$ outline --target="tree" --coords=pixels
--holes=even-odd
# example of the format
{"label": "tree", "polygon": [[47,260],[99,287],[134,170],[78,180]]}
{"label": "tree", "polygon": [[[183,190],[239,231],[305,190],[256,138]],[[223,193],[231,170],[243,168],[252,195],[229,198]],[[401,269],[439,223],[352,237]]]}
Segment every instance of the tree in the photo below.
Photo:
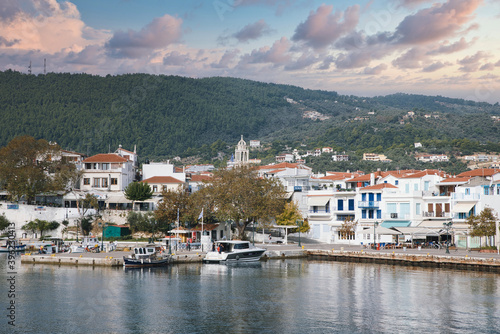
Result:
{"label": "tree", "polygon": [[37,140],[29,136],[17,137],[10,141],[8,145],[0,149],[0,179],[12,199],[17,200],[25,197],[29,205],[34,200],[36,195],[45,192],[65,190],[67,180],[69,180],[76,171],[75,165],[65,161],[61,158],[61,148],[56,144],[50,143],[43,139]]}
{"label": "tree", "polygon": [[495,225],[496,218],[494,213],[492,209],[486,206],[480,213],[479,215],[472,215],[466,220],[472,230],[470,234],[472,236],[486,236],[489,241],[491,246],[495,243],[490,239],[496,235],[496,223]]}
{"label": "tree", "polygon": [[199,191],[212,198],[215,210],[214,214],[219,221],[223,221],[232,220],[236,224],[239,238],[243,238],[245,229],[250,222],[265,219],[270,219],[281,213],[283,210],[285,195],[285,190],[280,181],[274,178],[260,178],[255,169],[246,166],[242,166],[231,169],[218,170],[208,185]]}
{"label": "tree", "polygon": [[181,221],[193,221],[193,208],[191,199],[189,193],[186,188],[179,188],[176,190],[171,190],[165,189],[162,193],[162,198],[155,211],[155,218],[158,223],[159,230],[166,232],[170,229],[171,224],[175,222],[179,219],[179,225]]}
{"label": "tree", "polygon": [[89,235],[91,230],[92,230],[92,226],[93,218],[88,216],[80,219],[80,224],[83,235],[85,236]]}
{"label": "tree", "polygon": [[40,238],[38,239],[43,239],[43,234],[44,232],[53,230],[57,229],[60,225],[59,223],[55,221],[51,221],[51,222],[44,220],[36,219],[32,221],[31,221],[20,228],[26,231],[31,231],[33,235],[34,233],[35,235],[36,231],[40,231]]}
{"label": "tree", "polygon": [[1,215],[0,216],[0,231],[2,231],[9,227],[10,223],[10,221],[6,218],[4,214],[3,214]]}
{"label": "tree", "polygon": [[134,202],[137,201],[144,201],[151,198],[153,196],[153,192],[151,188],[147,182],[136,182],[134,181],[127,186],[124,191],[125,197],[129,200],[133,200],[132,207],[134,207]]}
{"label": "tree", "polygon": [[[94,208],[98,208],[98,201],[96,196],[92,194],[87,193],[84,198],[78,199],[77,204],[77,209],[81,217],[77,221],[77,243],[78,241],[78,233],[80,229],[79,226],[80,225],[83,231],[87,231],[87,233],[83,235],[88,235],[91,229],[92,219],[91,215],[86,217],[86,215],[90,209]],[[90,223],[90,228],[89,226]],[[84,227],[85,224],[85,229]]]}
{"label": "tree", "polygon": [[[279,225],[283,225],[296,226],[298,221],[303,221],[301,227],[300,225],[300,232],[304,233],[310,230],[310,228],[307,221],[304,221],[296,202],[293,201],[286,203],[283,209],[283,212],[276,217],[276,223]],[[293,233],[299,232],[299,228],[298,228],[290,232]]]}
{"label": "tree", "polygon": [[351,219],[347,219],[345,220],[344,220],[341,226],[338,230],[338,231],[340,235],[340,239],[345,240],[350,240],[354,238],[357,222],[356,222]]}

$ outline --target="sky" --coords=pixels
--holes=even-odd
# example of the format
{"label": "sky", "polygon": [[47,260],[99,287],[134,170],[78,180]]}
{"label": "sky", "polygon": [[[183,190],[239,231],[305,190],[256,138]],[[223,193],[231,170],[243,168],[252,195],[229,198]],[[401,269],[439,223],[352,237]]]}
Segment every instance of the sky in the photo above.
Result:
{"label": "sky", "polygon": [[139,0],[0,0],[0,70],[12,69],[26,74],[31,61],[33,74],[43,73],[45,58],[47,72],[89,73],[99,75],[133,73],[177,75],[196,78],[219,76],[234,77],[338,92],[342,94],[364,96],[386,95],[399,92],[454,97],[493,103],[500,101],[500,0],[353,0],[349,1],[281,0],[211,0],[207,1]]}

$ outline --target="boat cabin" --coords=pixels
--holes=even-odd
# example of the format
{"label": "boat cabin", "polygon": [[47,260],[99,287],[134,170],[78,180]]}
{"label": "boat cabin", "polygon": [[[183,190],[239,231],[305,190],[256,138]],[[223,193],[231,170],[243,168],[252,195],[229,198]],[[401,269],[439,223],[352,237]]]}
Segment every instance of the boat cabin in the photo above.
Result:
{"label": "boat cabin", "polygon": [[139,259],[142,258],[148,258],[155,255],[160,252],[161,252],[161,247],[158,245],[153,244],[149,244],[143,247],[136,247],[134,248],[134,252],[135,258]]}

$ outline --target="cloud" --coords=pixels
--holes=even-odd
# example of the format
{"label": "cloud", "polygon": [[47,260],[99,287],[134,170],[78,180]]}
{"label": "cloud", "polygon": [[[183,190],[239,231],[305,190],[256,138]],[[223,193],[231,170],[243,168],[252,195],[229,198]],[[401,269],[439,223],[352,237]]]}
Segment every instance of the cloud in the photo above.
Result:
{"label": "cloud", "polygon": [[359,19],[360,5],[355,5],[347,8],[345,12],[338,12],[332,13],[333,9],[333,5],[326,5],[322,4],[315,12],[311,12],[305,22],[299,24],[296,29],[294,34],[292,40],[297,42],[301,41],[313,48],[320,49],[332,44],[341,37],[349,33],[357,26]]}
{"label": "cloud", "polygon": [[427,66],[422,69],[423,72],[434,72],[451,64],[447,63],[444,63],[440,61],[436,62],[431,64],[432,65]]}
{"label": "cloud", "polygon": [[104,41],[97,39],[107,35],[105,31],[99,34],[87,34],[90,30],[80,18],[80,14],[76,6],[69,2],[62,2],[60,3],[55,0],[26,0],[15,4],[11,1],[2,1],[2,5],[0,5],[0,31],[2,32],[3,46],[14,48],[17,50],[39,50],[46,53],[54,54],[63,50],[70,52],[78,52],[90,44],[102,43]]}
{"label": "cloud", "polygon": [[449,54],[463,50],[473,45],[477,38],[473,39],[474,40],[469,43],[467,42],[463,36],[460,40],[454,43],[450,44],[449,45],[447,40],[444,44],[433,50],[428,52],[429,55],[445,54]]}
{"label": "cloud", "polygon": [[319,58],[314,54],[302,54],[298,59],[285,65],[284,70],[288,71],[292,71],[299,70],[306,68],[318,62]]}
{"label": "cloud", "polygon": [[270,47],[266,46],[253,51],[249,54],[247,54],[242,57],[239,65],[242,66],[249,64],[270,63],[277,65],[283,64],[289,61],[291,57],[288,53],[290,47],[290,43],[286,37],[282,37],[281,39],[277,41]]}
{"label": "cloud", "polygon": [[480,65],[481,60],[482,60],[489,57],[489,56],[486,52],[482,51],[478,51],[478,52],[471,56],[467,56],[459,60],[458,59],[458,64],[462,65],[463,66],[459,68],[460,71],[465,72],[474,72],[478,70]]}
{"label": "cloud", "polygon": [[400,5],[400,6],[413,8],[423,3],[425,3],[433,1],[434,0],[396,0],[394,1]]}
{"label": "cloud", "polygon": [[236,49],[232,50],[227,50],[222,56],[218,62],[215,62],[209,65],[213,68],[224,69],[225,69],[229,68],[230,64],[235,60],[240,51]]}
{"label": "cloud", "polygon": [[377,75],[381,74],[384,70],[386,70],[388,66],[385,64],[381,64],[375,67],[366,67],[363,72],[364,74],[371,75]]}
{"label": "cloud", "polygon": [[106,43],[106,47],[114,57],[139,58],[148,55],[154,50],[162,48],[179,41],[182,34],[181,27],[182,23],[182,19],[171,16],[167,14],[161,17],[155,18],[146,26],[139,31],[130,30],[126,31],[117,31],[110,40]]}
{"label": "cloud", "polygon": [[402,55],[392,61],[392,65],[399,68],[404,69],[413,69],[421,67],[421,62],[426,59],[426,50],[421,47],[415,47],[410,49]]}
{"label": "cloud", "polygon": [[495,69],[495,65],[492,63],[487,63],[483,65],[479,68],[479,70],[484,71],[493,71]]}
{"label": "cloud", "polygon": [[0,37],[0,46],[3,46],[10,47],[20,42],[20,40],[19,39],[11,40],[10,41],[1,36]]}
{"label": "cloud", "polygon": [[260,38],[262,36],[271,32],[270,28],[265,21],[262,19],[254,23],[247,25],[239,31],[232,35],[235,38],[240,42],[246,42]]}
{"label": "cloud", "polygon": [[180,52],[176,51],[172,51],[164,56],[163,60],[163,64],[169,66],[183,66],[191,64],[194,61],[192,60],[189,54],[181,54]]}
{"label": "cloud", "polygon": [[483,1],[481,0],[449,0],[445,3],[441,4],[435,4],[429,8],[423,9],[412,15],[406,16],[396,29],[394,36],[398,44],[420,44],[439,40],[446,38],[454,37],[461,32],[463,26],[474,18],[473,13]]}
{"label": "cloud", "polygon": [[89,45],[79,52],[71,52],[67,54],[65,61],[67,63],[77,64],[84,65],[97,65],[103,61],[105,57],[104,50],[102,46],[96,45]]}

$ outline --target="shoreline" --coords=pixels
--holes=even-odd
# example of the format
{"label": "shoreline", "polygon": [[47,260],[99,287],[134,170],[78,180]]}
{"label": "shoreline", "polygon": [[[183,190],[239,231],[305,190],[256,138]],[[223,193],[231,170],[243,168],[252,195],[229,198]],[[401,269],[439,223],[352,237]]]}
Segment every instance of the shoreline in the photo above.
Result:
{"label": "shoreline", "polygon": [[[270,244],[260,245],[267,249],[261,260],[282,260],[296,258],[302,258],[310,260],[331,261],[361,263],[374,263],[394,265],[445,268],[465,270],[496,272],[500,273],[500,255],[496,253],[487,253],[471,252],[464,250],[454,250],[447,254],[442,250],[429,249],[385,250],[364,249],[358,246],[322,244],[308,244],[299,248],[297,244],[280,245]],[[123,267],[123,257],[131,252],[114,251],[107,253],[76,253],[70,254],[64,253],[45,255],[27,253],[21,255],[21,263],[29,265],[43,264],[63,266]],[[193,251],[189,252],[184,251],[173,254],[171,264],[194,263],[201,263],[205,253]]]}

